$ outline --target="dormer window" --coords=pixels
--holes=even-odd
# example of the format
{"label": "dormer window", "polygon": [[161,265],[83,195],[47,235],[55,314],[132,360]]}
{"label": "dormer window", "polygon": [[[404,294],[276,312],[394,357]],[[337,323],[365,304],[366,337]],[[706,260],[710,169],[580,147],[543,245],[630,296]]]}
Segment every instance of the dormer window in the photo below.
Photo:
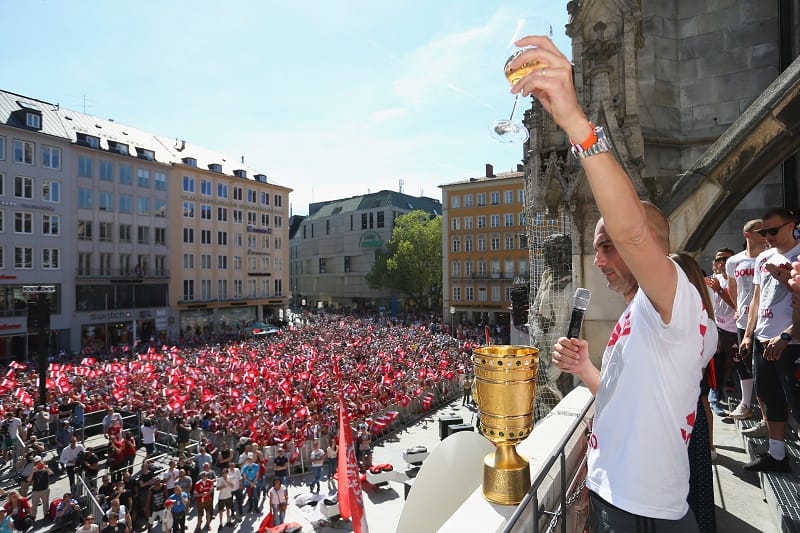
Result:
{"label": "dormer window", "polygon": [[221,164],[216,163],[212,163],[208,165],[208,169],[212,171],[213,172],[222,173],[222,168]]}
{"label": "dormer window", "polygon": [[195,158],[189,157],[183,157],[182,160],[183,164],[192,167],[197,167],[197,161]]}
{"label": "dormer window", "polygon": [[123,143],[109,140],[108,143],[110,152],[116,153],[124,155],[130,155],[129,148],[128,144]]}
{"label": "dormer window", "polygon": [[143,159],[150,161],[154,161],[154,152],[155,151],[139,147],[136,147],[137,157]]}
{"label": "dormer window", "polygon": [[247,178],[247,171],[243,169],[237,169],[233,171],[233,174],[237,177],[245,179]]}
{"label": "dormer window", "polygon": [[41,115],[29,112],[26,112],[25,116],[26,120],[26,126],[33,129],[37,129],[37,130],[41,129]]}
{"label": "dormer window", "polygon": [[256,174],[255,176],[254,174],[254,179],[259,182],[263,183],[267,183],[267,176],[263,174]]}
{"label": "dormer window", "polygon": [[76,143],[80,145],[98,149],[100,146],[100,141],[99,137],[93,136],[83,133],[77,133]]}

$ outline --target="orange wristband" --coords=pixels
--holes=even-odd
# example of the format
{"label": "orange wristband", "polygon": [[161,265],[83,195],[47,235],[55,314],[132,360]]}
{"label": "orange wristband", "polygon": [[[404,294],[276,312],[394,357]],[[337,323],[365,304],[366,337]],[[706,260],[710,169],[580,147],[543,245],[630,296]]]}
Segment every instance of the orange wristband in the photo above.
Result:
{"label": "orange wristband", "polygon": [[590,121],[589,124],[591,131],[589,137],[580,143],[575,143],[571,138],[569,143],[579,151],[585,151],[592,147],[598,141],[598,137],[596,131],[595,125]]}

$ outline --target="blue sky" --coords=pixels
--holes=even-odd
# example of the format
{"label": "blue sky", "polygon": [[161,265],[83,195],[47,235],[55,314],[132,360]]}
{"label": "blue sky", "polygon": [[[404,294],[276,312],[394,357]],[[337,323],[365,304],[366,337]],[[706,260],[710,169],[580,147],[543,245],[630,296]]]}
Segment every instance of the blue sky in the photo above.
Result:
{"label": "blue sky", "polygon": [[110,1],[0,0],[4,22],[0,45],[4,49],[2,89],[45,100],[125,124],[224,152],[266,174],[271,181],[293,188],[291,203],[294,214],[306,214],[309,203],[388,189],[397,190],[402,179],[405,194],[441,197],[438,185],[484,174],[484,163],[492,163],[497,171],[512,170],[522,157],[521,145],[499,144],[488,136],[488,123],[508,116],[513,100],[501,70],[520,20],[531,33],[546,33],[551,25],[557,46],[568,52],[566,0],[489,1],[477,0],[348,0],[340,2],[304,1]]}

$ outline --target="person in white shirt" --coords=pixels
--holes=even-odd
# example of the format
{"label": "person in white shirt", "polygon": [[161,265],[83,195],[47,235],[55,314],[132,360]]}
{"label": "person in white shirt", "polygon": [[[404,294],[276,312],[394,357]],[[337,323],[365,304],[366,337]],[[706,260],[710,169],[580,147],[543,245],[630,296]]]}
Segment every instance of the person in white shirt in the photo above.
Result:
{"label": "person in white shirt", "polygon": [[60,462],[65,466],[71,488],[75,488],[75,469],[78,456],[84,452],[84,448],[82,444],[77,444],[77,438],[73,435],[70,439],[69,445],[62,450]]}
{"label": "person in white shirt", "polygon": [[[708,321],[699,293],[679,267],[666,255],[669,251],[669,227],[665,217],[655,206],[640,201],[630,177],[610,152],[611,147],[603,129],[594,126],[585,115],[574,88],[571,62],[546,36],[528,36],[514,43],[525,50],[512,62],[511,69],[535,60],[547,65],[524,76],[513,87],[511,92],[534,96],[573,142],[573,154],[579,159],[602,217],[594,233],[595,265],[605,277],[609,288],[623,296],[628,306],[613,329],[599,370],[591,363],[587,340],[561,337],[553,348],[553,362],[561,371],[573,373],[596,395],[596,416],[589,442],[587,485],[590,490],[589,526],[591,531],[636,530],[636,523],[646,522],[648,527],[663,533],[698,532],[698,524],[686,501],[689,490],[689,464],[687,446],[693,429],[700,389],[704,335]],[[623,419],[626,431],[619,431]]]}
{"label": "person in white shirt", "polygon": [[285,486],[282,485],[280,477],[275,477],[273,481],[273,487],[271,487],[268,493],[268,498],[270,503],[270,507],[273,517],[273,525],[278,526],[283,524],[285,518],[285,514],[288,503],[288,493]]}
{"label": "person in white shirt", "polygon": [[[230,479],[228,469],[223,469],[220,476],[216,479],[216,486],[218,497],[218,502],[217,513],[220,519],[220,529],[224,524],[228,526],[232,526],[233,508],[232,504],[234,484]],[[227,515],[227,521],[224,521],[223,516]]]}
{"label": "person in white shirt", "polygon": [[155,444],[156,430],[152,420],[146,419],[140,427],[141,437],[142,443],[146,451],[147,458],[153,456],[155,449]]}
{"label": "person in white shirt", "polygon": [[175,460],[170,460],[168,464],[168,468],[164,470],[161,476],[167,490],[171,494],[180,475],[180,469],[178,469]]}
{"label": "person in white shirt", "polygon": [[[727,291],[729,283],[725,268],[726,262],[735,254],[731,248],[721,248],[716,250],[712,266],[713,275],[706,277],[705,283],[712,291],[712,300],[714,316],[719,339],[719,345],[714,358],[714,372],[708,399],[712,411],[719,416],[724,416],[728,413],[721,405],[723,398],[729,387],[732,374],[733,358],[738,350],[738,340],[736,334],[735,311],[735,304]],[[713,427],[713,419],[710,424]]]}
{"label": "person in white shirt", "polygon": [[765,213],[759,234],[765,237],[771,246],[756,258],[753,282],[754,288],[746,330],[740,345],[740,352],[747,353],[751,350],[756,364],[755,376],[757,396],[765,404],[769,446],[768,451],[745,465],[744,469],[750,471],[790,472],[791,468],[785,449],[785,430],[789,407],[796,413],[800,413],[800,396],[797,390],[797,366],[795,362],[800,356],[800,310],[792,308],[792,297],[789,287],[784,283],[785,275],[800,255],[800,245],[794,237],[794,214],[783,208],[772,208]]}

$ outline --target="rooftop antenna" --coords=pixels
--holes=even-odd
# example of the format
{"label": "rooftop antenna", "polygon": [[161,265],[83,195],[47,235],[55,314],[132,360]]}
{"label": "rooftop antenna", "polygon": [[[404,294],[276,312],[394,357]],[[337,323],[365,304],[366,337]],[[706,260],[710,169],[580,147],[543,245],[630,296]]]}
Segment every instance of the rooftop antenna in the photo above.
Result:
{"label": "rooftop antenna", "polygon": [[243,154],[241,157],[241,164],[244,164],[245,162],[245,157]]}
{"label": "rooftop antenna", "polygon": [[404,188],[404,181],[403,179],[399,179],[399,193],[401,193],[402,195]]}

